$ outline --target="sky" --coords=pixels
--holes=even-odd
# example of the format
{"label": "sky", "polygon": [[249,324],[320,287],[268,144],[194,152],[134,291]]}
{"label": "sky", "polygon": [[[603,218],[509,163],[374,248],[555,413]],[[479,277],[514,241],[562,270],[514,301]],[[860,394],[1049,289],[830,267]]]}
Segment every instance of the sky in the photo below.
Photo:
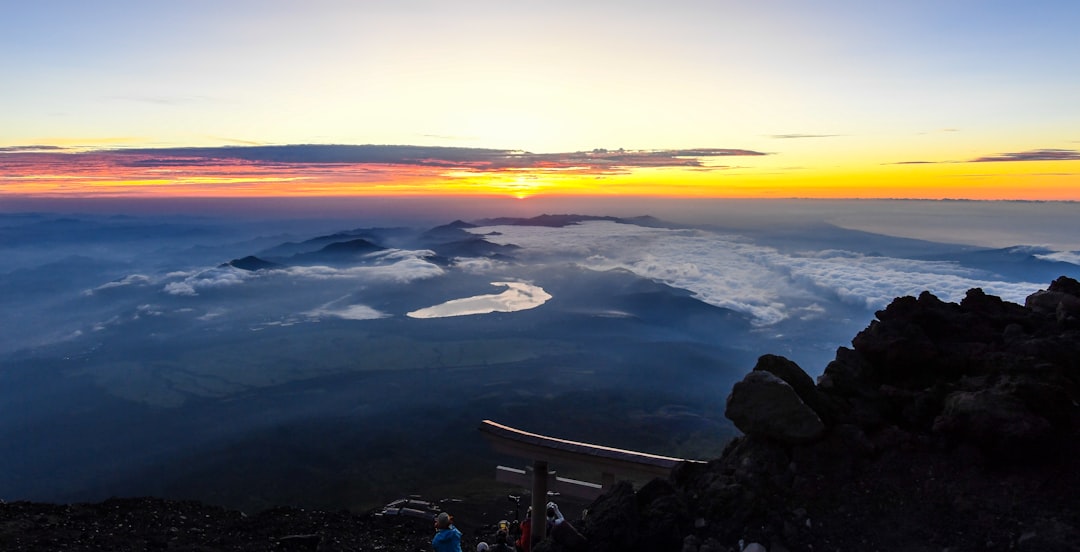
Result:
{"label": "sky", "polygon": [[0,202],[29,198],[309,197],[430,195],[768,198],[928,198],[1080,200],[1080,3],[1070,0],[998,1],[672,1],[519,2],[199,0],[180,2],[43,0],[0,4]]}

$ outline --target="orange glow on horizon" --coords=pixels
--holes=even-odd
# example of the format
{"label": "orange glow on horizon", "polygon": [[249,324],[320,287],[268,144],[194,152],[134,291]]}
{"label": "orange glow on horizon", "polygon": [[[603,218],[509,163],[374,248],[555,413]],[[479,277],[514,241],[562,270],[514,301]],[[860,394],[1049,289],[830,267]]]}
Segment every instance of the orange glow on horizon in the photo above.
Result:
{"label": "orange glow on horizon", "polygon": [[166,163],[151,156],[117,158],[106,153],[42,153],[34,154],[0,154],[0,196],[71,197],[268,197],[467,195],[525,198],[541,196],[631,196],[693,198],[806,198],[1042,200],[1080,201],[1080,161],[979,162],[885,165],[829,169],[753,167],[643,167],[604,169],[546,164],[533,167],[446,167],[437,165],[257,162],[238,160],[172,158]]}

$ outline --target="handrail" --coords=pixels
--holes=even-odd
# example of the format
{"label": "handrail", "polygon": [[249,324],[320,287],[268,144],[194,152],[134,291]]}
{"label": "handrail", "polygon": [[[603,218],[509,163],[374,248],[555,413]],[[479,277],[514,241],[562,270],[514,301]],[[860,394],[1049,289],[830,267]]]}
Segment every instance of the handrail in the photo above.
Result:
{"label": "handrail", "polygon": [[[511,455],[533,460],[532,483],[532,510],[535,515],[543,516],[549,485],[563,489],[576,496],[591,499],[615,485],[616,474],[628,473],[653,477],[669,477],[674,468],[683,463],[705,463],[700,461],[676,458],[557,438],[524,431],[488,420],[483,420],[479,429],[498,451]],[[601,484],[555,477],[554,473],[548,471],[550,462],[564,462],[587,465],[601,472]],[[526,471],[500,466],[497,470],[497,480],[525,485]],[[534,524],[533,539],[541,539],[546,531],[544,523]]]}
{"label": "handrail", "polygon": [[597,458],[623,464],[640,466],[648,471],[662,470],[669,471],[681,463],[705,463],[701,461],[664,456],[552,437],[524,431],[488,420],[482,420],[479,430],[491,436],[508,440],[526,447],[529,451],[520,451],[526,455],[547,451],[563,456],[570,455],[579,461],[587,462]]}

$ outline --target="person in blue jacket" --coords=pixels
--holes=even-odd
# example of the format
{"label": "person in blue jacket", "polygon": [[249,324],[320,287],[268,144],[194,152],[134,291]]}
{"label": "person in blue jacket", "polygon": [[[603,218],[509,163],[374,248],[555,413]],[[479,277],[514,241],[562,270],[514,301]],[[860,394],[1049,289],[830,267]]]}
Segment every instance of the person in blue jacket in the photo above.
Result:
{"label": "person in blue jacket", "polygon": [[445,512],[441,512],[435,519],[435,528],[437,532],[433,538],[432,543],[435,552],[462,552],[461,545],[461,532],[453,525],[451,516]]}

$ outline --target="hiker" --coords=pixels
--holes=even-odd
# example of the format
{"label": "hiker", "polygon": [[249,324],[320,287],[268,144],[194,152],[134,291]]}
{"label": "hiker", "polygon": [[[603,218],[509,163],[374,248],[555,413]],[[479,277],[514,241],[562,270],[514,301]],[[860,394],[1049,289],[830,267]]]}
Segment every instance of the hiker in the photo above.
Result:
{"label": "hiker", "polygon": [[493,544],[489,545],[485,542],[480,542],[477,547],[477,552],[516,552],[517,548],[510,542],[508,530],[502,527],[504,524],[509,525],[503,520],[500,524],[500,528],[497,532]]}
{"label": "hiker", "polygon": [[[559,544],[576,544],[585,540],[566,520],[555,502],[548,502],[546,509],[546,535],[552,536]],[[530,552],[532,535],[532,518],[530,509],[521,525],[522,534],[517,543],[518,549],[524,552]]]}
{"label": "hiker", "polygon": [[432,540],[432,546],[436,552],[462,552],[461,545],[461,533],[453,524],[453,518],[447,512],[441,512],[435,519],[435,525],[436,533]]}
{"label": "hiker", "polygon": [[549,524],[549,529],[548,533],[554,541],[566,548],[573,550],[582,548],[586,544],[586,539],[575,529],[571,523],[564,518],[556,503],[550,501],[547,505],[547,512]]}
{"label": "hiker", "polygon": [[500,520],[496,534],[493,543],[489,546],[487,542],[480,542],[477,547],[477,552],[515,552],[518,550],[511,541],[509,534],[511,527],[510,521],[505,520]]}
{"label": "hiker", "polygon": [[524,519],[520,524],[520,535],[516,545],[518,549],[523,552],[530,552],[532,543],[532,523],[533,519],[531,506],[527,511]]}

